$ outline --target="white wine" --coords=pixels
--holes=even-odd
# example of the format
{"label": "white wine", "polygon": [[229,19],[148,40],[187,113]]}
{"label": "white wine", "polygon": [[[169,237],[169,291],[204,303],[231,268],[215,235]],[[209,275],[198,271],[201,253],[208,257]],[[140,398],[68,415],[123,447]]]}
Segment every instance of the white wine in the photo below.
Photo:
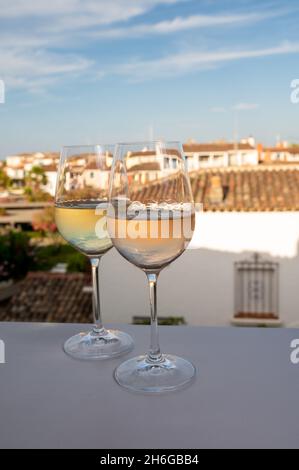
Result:
{"label": "white wine", "polygon": [[117,250],[129,261],[144,270],[160,270],[182,254],[191,240],[193,234],[195,221],[194,211],[190,211],[161,209],[155,210],[144,210],[138,211],[138,215],[122,217],[118,214],[116,217],[112,217],[108,213],[108,229],[114,245]]}
{"label": "white wine", "polygon": [[56,203],[55,208],[55,218],[57,227],[63,238],[80,251],[87,255],[92,257],[101,255],[105,253],[113,246],[107,230],[107,201],[81,200],[77,201],[71,201],[60,203]]}

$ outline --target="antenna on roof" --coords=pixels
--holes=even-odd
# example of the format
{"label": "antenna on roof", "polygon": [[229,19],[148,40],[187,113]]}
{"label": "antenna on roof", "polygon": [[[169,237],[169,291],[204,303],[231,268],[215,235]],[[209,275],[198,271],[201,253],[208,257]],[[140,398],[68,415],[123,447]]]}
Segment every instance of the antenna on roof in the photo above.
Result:
{"label": "antenna on roof", "polygon": [[234,111],[233,134],[234,148],[234,150],[238,151],[238,129],[239,125],[238,118],[238,111],[236,108]]}
{"label": "antenna on roof", "polygon": [[277,134],[276,137],[276,147],[279,147],[281,142],[281,138],[280,134]]}

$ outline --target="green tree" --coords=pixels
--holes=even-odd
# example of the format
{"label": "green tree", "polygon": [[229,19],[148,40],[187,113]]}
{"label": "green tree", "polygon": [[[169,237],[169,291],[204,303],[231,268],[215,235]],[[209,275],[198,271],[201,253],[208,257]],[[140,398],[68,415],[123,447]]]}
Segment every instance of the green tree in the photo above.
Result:
{"label": "green tree", "polygon": [[0,188],[5,189],[9,187],[10,183],[10,179],[7,175],[3,169],[0,169]]}
{"label": "green tree", "polygon": [[31,263],[31,250],[29,244],[29,237],[23,232],[21,232],[12,230],[0,236],[0,280],[11,277],[17,279],[22,278],[27,272]]}
{"label": "green tree", "polygon": [[40,190],[41,186],[43,186],[47,184],[47,177],[43,168],[39,166],[34,166],[27,174],[25,180],[25,182],[26,186],[34,190]]}
{"label": "green tree", "polygon": [[43,190],[42,187],[47,184],[47,176],[43,168],[38,166],[34,166],[27,174],[25,178],[25,184],[24,193],[28,200],[32,202],[37,201],[50,201],[53,199],[51,195]]}

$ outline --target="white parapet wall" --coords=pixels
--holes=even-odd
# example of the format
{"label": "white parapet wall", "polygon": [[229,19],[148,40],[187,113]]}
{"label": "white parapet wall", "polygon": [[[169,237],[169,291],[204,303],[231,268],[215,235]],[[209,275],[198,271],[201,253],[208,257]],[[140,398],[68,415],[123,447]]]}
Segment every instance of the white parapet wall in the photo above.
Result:
{"label": "white parapet wall", "polygon": [[197,214],[196,230],[194,234],[191,246],[197,248],[203,248],[234,253],[240,253],[244,251],[250,251],[265,252],[272,256],[284,257],[291,258],[297,255],[299,235],[299,212],[204,212]]}
{"label": "white parapet wall", "polygon": [[[299,326],[299,260],[298,251],[299,229],[299,212],[266,212],[260,213],[208,212],[198,214],[195,234],[190,248],[177,260],[162,272],[159,279],[159,315],[184,316],[189,325],[229,325],[234,312],[234,287],[233,266],[235,261],[250,257],[253,252],[258,252],[265,257],[280,262],[279,307],[280,317],[285,326]],[[103,257],[101,281],[103,297],[103,310],[106,321],[131,322],[133,316],[149,315],[148,296],[145,276],[142,271],[131,265],[118,254],[114,249]]]}

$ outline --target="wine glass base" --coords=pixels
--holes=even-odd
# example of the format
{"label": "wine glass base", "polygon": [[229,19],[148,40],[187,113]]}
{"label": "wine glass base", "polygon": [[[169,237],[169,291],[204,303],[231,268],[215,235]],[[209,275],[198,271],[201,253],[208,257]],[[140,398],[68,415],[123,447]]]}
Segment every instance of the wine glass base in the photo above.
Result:
{"label": "wine glass base", "polygon": [[118,384],[125,388],[135,392],[156,394],[178,390],[184,388],[190,384],[195,379],[196,370],[192,363],[180,357],[172,355],[163,355],[161,361],[157,363],[150,362],[147,357],[144,355],[127,360],[115,369],[114,376]]}
{"label": "wine glass base", "polygon": [[93,331],[80,333],[73,336],[66,341],[63,348],[66,353],[74,358],[78,359],[97,360],[108,359],[120,356],[129,352],[133,349],[134,345],[131,336],[124,332],[112,329],[109,330],[103,329],[100,334]]}

